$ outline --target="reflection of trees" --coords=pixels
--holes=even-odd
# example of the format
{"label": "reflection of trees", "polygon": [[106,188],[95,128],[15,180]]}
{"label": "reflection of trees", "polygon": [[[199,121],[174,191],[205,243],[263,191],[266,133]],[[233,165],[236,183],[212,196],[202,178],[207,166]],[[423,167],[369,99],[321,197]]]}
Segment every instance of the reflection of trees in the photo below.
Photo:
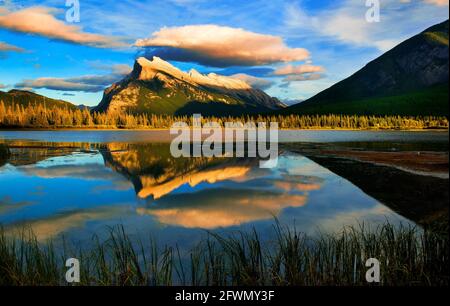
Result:
{"label": "reflection of trees", "polygon": [[[7,162],[15,166],[28,165],[34,164],[49,158],[68,155],[76,151],[89,151],[91,147],[89,144],[81,143],[67,143],[45,142],[38,142],[15,140],[2,145],[0,143],[0,165]],[[9,154],[4,153],[9,151]]]}
{"label": "reflection of trees", "polygon": [[0,167],[4,165],[7,161],[10,155],[8,147],[2,144],[0,144]]}
{"label": "reflection of trees", "polygon": [[365,193],[381,202],[401,215],[425,227],[435,227],[448,226],[448,202],[449,196],[448,179],[444,179],[428,176],[417,175],[391,167],[328,156],[319,156],[309,153],[305,155],[310,159],[340,176],[348,180],[359,188]]}

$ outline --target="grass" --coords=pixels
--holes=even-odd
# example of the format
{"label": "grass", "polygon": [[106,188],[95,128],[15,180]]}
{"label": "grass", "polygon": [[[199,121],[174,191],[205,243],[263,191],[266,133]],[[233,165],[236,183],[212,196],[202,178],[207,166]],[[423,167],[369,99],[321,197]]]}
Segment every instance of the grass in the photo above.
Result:
{"label": "grass", "polygon": [[449,282],[449,256],[448,237],[429,232],[423,232],[414,227],[408,226],[395,227],[387,223],[372,230],[362,225],[358,227],[348,227],[335,234],[321,234],[311,237],[275,223],[276,240],[263,243],[257,232],[238,232],[225,236],[211,233],[193,249],[184,254],[177,246],[158,247],[152,242],[146,248],[142,242],[132,242],[121,226],[111,228],[108,240],[102,241],[94,236],[95,245],[89,252],[71,248],[64,242],[64,252],[58,254],[52,242],[40,244],[31,232],[26,232],[15,238],[8,237],[0,230],[0,285],[67,285],[64,279],[66,271],[64,264],[66,259],[72,257],[79,258],[81,265],[81,285],[115,285],[119,286],[146,285],[154,286],[169,285],[235,285],[320,286],[324,285],[359,286],[369,285],[365,280],[367,258],[376,257],[381,263],[381,286],[410,286],[417,285],[446,286]]}

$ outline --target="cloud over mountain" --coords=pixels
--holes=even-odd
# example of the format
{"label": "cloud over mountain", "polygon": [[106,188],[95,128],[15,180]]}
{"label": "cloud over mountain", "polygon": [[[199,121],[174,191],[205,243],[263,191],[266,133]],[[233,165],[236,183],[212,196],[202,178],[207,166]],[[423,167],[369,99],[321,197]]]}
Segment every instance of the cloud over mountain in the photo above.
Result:
{"label": "cloud over mountain", "polygon": [[45,77],[34,79],[27,79],[15,85],[15,87],[20,88],[44,89],[64,91],[92,92],[91,93],[104,91],[105,87],[119,80],[131,71],[131,67],[124,65],[114,65],[111,69],[111,73],[104,75],[88,75],[77,77],[61,78],[49,77]]}
{"label": "cloud over mountain", "polygon": [[242,73],[237,73],[239,74],[232,75],[230,76],[231,78],[238,79],[245,82],[251,86],[252,87],[258,89],[265,90],[271,87],[274,83],[268,79],[260,78],[246,74]]}
{"label": "cloud over mountain", "polygon": [[309,81],[318,80],[323,78],[326,76],[322,73],[325,71],[324,67],[310,64],[304,64],[302,65],[298,65],[296,66],[292,65],[288,65],[280,67],[274,70],[273,75],[278,76],[285,76],[282,82],[287,83],[282,86],[287,86],[290,82]]}
{"label": "cloud over mountain", "polygon": [[53,39],[57,39],[73,43],[103,48],[125,47],[124,43],[113,37],[84,32],[81,27],[73,25],[69,25],[62,21],[55,18],[54,14],[58,13],[58,9],[40,6],[36,6],[14,11],[4,10],[0,16],[0,28],[4,28],[9,30],[26,33],[39,35]]}
{"label": "cloud over mountain", "polygon": [[288,75],[287,77],[283,79],[283,82],[287,82],[304,81],[310,81],[322,79],[322,78],[326,76],[320,73],[311,73],[309,74],[292,75]]}
{"label": "cloud over mountain", "polygon": [[284,66],[279,68],[274,71],[274,75],[299,75],[309,73],[323,72],[324,68],[321,66],[316,66],[308,64],[304,65],[300,65],[296,66],[290,65]]}
{"label": "cloud over mountain", "polygon": [[24,80],[20,83],[16,83],[15,87],[23,89],[25,88],[40,89],[44,89],[66,91],[93,92],[99,92],[103,90],[104,86],[97,85],[93,85],[79,82],[75,82],[60,78],[42,77],[43,78],[32,79],[28,79]]}
{"label": "cloud over mountain", "polygon": [[240,28],[234,28],[208,24],[206,25],[194,25],[178,27],[164,27],[158,31],[153,33],[150,38],[140,39],[135,42],[136,46],[146,48],[148,53],[152,55],[159,56],[167,60],[172,60],[190,62],[196,62],[200,64],[218,67],[237,66],[245,66],[260,65],[281,62],[301,61],[309,58],[309,53],[306,49],[300,48],[290,48],[283,41],[281,37],[250,32]]}
{"label": "cloud over mountain", "polygon": [[323,43],[338,42],[357,47],[372,47],[384,52],[389,50],[412,34],[411,30],[413,24],[418,28],[424,28],[430,25],[430,18],[440,21],[448,18],[448,10],[442,10],[439,6],[448,6],[448,0],[383,0],[380,9],[380,22],[367,22],[365,17],[368,8],[363,1],[344,0],[335,2],[331,9],[314,12],[306,9],[300,2],[285,4],[284,20],[287,31],[291,32],[295,30],[300,35],[305,35],[318,39]]}

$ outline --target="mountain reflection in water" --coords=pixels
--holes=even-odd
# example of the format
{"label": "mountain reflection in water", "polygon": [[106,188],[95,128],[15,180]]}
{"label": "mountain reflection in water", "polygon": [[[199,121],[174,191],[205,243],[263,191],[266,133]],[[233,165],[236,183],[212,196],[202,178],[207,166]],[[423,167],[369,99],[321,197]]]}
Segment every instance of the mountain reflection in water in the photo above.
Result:
{"label": "mountain reflection in water", "polygon": [[7,143],[9,154],[5,163],[0,169],[0,222],[7,231],[16,231],[24,226],[32,228],[39,239],[50,238],[62,233],[81,237],[98,231],[106,225],[123,224],[140,232],[151,232],[168,241],[190,240],[188,230],[203,229],[223,229],[241,226],[259,226],[267,229],[276,217],[288,224],[294,224],[299,230],[312,231],[322,226],[334,229],[361,219],[382,222],[389,218],[398,221],[405,221],[404,219],[360,190],[350,183],[301,155],[288,152],[281,153],[278,167],[273,169],[259,169],[259,160],[244,158],[172,158],[168,144],[149,143],[143,144],[112,143],[100,144],[64,143],[41,143],[14,140]]}
{"label": "mountain reflection in water", "polygon": [[[201,227],[206,228],[226,227],[263,219],[273,216],[278,216],[282,209],[289,207],[297,207],[302,206],[306,203],[307,191],[320,189],[321,178],[283,175],[278,178],[267,178],[271,171],[259,169],[258,159],[232,158],[172,158],[167,145],[155,144],[143,146],[137,145],[108,145],[108,150],[101,151],[107,166],[124,175],[133,183],[138,197],[148,199],[146,205],[137,209],[138,214],[146,214],[154,216],[162,223],[191,228]],[[293,186],[301,188],[289,188]]]}

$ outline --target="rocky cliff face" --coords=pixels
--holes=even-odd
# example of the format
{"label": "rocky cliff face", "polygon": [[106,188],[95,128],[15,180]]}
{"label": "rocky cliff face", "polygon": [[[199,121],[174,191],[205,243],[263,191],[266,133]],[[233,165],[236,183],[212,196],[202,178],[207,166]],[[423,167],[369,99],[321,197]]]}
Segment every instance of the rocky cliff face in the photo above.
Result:
{"label": "rocky cliff face", "polygon": [[448,37],[448,22],[434,26],[418,35],[413,37],[394,48],[369,64],[351,78],[354,81],[360,82],[360,87],[362,87],[361,94],[377,95],[381,92],[384,94],[394,94],[429,87],[438,84],[447,83],[449,78],[449,60]]}
{"label": "rocky cliff face", "polygon": [[201,74],[195,70],[184,72],[155,56],[152,61],[141,57],[136,60],[133,71],[123,80],[106,89],[102,101],[94,110],[105,112],[125,112],[163,114],[182,115],[194,113],[200,113],[206,115],[233,115],[245,113],[256,113],[279,109],[286,106],[275,98],[269,96],[259,89],[254,89],[244,81],[212,73],[207,75]]}

